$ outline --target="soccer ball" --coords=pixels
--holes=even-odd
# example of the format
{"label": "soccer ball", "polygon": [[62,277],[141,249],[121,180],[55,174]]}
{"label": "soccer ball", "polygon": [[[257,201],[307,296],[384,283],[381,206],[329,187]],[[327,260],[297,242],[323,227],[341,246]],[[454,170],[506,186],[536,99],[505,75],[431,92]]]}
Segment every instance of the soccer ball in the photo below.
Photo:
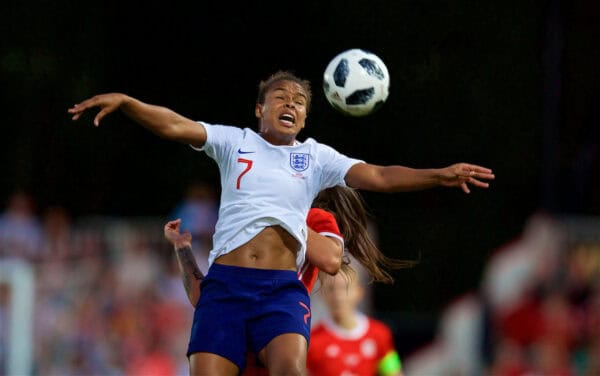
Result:
{"label": "soccer ball", "polygon": [[323,80],[323,89],[328,102],[336,109],[344,114],[358,117],[370,114],[382,106],[389,94],[389,74],[386,66],[378,56],[370,52],[360,49],[350,49],[339,54],[332,59],[325,70]]}

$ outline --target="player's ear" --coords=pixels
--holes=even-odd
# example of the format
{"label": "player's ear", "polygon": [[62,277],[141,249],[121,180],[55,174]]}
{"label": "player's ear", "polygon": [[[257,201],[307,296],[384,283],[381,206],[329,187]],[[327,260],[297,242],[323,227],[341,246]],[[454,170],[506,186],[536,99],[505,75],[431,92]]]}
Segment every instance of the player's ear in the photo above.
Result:
{"label": "player's ear", "polygon": [[256,103],[255,108],[255,114],[256,118],[262,118],[262,105],[260,103]]}

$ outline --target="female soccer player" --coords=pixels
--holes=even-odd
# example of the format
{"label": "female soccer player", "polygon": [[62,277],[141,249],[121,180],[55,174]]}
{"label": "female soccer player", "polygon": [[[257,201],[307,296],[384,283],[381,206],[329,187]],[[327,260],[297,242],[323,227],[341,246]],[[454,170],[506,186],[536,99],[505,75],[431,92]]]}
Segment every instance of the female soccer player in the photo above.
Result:
{"label": "female soccer player", "polygon": [[394,346],[391,330],[382,322],[367,316],[357,309],[364,295],[364,289],[358,273],[352,269],[347,269],[334,276],[322,274],[320,278],[321,284],[320,292],[327,307],[328,315],[315,326],[311,333],[311,342],[308,353],[307,367],[310,374],[317,376],[352,375],[366,375],[397,376],[401,375],[401,363]]}
{"label": "female soccer player", "polygon": [[[319,273],[319,267],[331,274],[336,274],[342,263],[343,238],[336,221],[332,214],[322,209],[311,208],[307,218],[307,227],[321,235],[313,238],[307,245],[306,261],[298,273],[298,277],[310,294]],[[190,232],[180,232],[181,219],[176,219],[167,223],[164,227],[165,238],[174,246],[176,257],[181,274],[184,287],[191,304],[197,307],[201,291],[201,286],[204,276],[199,268],[192,250],[192,237]],[[248,353],[246,369],[241,373],[245,376],[265,376],[269,373],[256,358],[256,354]],[[331,238],[331,240],[324,239],[326,237]]]}
{"label": "female soccer player", "polygon": [[69,108],[73,120],[78,120],[86,110],[97,107],[101,109],[93,120],[97,127],[104,116],[119,109],[135,121],[161,137],[191,145],[216,160],[221,176],[221,201],[213,248],[209,258],[209,271],[204,281],[199,304],[204,309],[196,310],[189,349],[191,372],[195,374],[236,374],[244,368],[246,350],[257,352],[272,374],[304,374],[310,327],[309,296],[297,277],[297,270],[304,263],[307,239],[316,235],[307,229],[305,219],[313,200],[321,190],[338,185],[380,192],[396,192],[426,189],[438,186],[460,187],[468,194],[470,185],[485,188],[494,176],[490,169],[467,163],[460,163],[438,169],[416,169],[400,166],[379,166],[348,157],[310,138],[300,143],[296,138],[305,125],[311,99],[310,83],[288,72],[278,72],[260,83],[255,113],[259,123],[259,134],[248,128],[195,122],[164,107],[147,104],[120,93],[98,95]]}

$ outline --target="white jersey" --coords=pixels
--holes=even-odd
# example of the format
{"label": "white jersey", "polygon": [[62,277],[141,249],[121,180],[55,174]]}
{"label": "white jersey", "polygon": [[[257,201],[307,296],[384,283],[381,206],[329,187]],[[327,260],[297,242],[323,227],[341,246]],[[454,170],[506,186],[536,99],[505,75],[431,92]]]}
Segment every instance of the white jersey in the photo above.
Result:
{"label": "white jersey", "polygon": [[202,122],[206,130],[207,140],[204,146],[198,150],[202,150],[218,164],[221,182],[221,196],[219,214],[209,258],[209,267],[220,256],[228,253],[249,241],[266,227],[276,225],[281,226],[297,239],[301,246],[296,261],[298,269],[304,263],[306,248],[307,231],[306,218],[313,200],[321,190],[338,185],[345,185],[344,177],[351,166],[362,161],[345,156],[327,145],[321,144],[310,138],[293,146],[280,146],[272,145],[251,129],[232,126],[214,125]]}

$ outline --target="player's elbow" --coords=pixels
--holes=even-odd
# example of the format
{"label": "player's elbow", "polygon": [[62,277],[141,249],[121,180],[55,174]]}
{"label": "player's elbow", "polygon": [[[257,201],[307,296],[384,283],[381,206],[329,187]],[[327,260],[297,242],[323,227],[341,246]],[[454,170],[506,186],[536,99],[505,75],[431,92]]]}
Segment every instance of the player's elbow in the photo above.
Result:
{"label": "player's elbow", "polygon": [[320,268],[322,271],[328,274],[333,275],[337,274],[341,268],[342,264],[342,255],[343,251],[341,246],[338,244],[335,254],[332,254],[323,264]]}
{"label": "player's elbow", "polygon": [[180,141],[185,138],[185,133],[183,128],[175,121],[165,124],[161,131],[161,136],[166,139],[174,141]]}
{"label": "player's elbow", "polygon": [[388,175],[388,167],[381,166],[364,163],[359,163],[352,167],[346,177],[346,183],[353,188],[377,192],[391,192],[393,189],[393,185]]}
{"label": "player's elbow", "polygon": [[333,262],[329,263],[326,267],[322,268],[322,271],[330,275],[336,275],[339,271],[341,267],[341,260],[340,258],[339,262]]}

